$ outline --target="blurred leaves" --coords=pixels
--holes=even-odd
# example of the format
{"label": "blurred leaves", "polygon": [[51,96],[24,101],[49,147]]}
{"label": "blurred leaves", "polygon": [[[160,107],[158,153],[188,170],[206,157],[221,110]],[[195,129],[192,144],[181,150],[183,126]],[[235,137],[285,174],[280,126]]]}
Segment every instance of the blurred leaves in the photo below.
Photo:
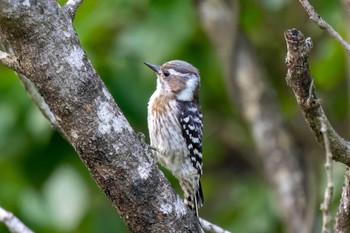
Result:
{"label": "blurred leaves", "polygon": [[[81,42],[89,58],[134,129],[147,135],[146,114],[147,102],[155,88],[155,75],[141,63],[145,61],[157,64],[174,59],[186,60],[199,68],[202,82],[201,99],[204,118],[204,173],[202,181],[206,203],[200,212],[201,216],[234,232],[283,232],[273,193],[263,176],[261,163],[256,155],[248,130],[239,113],[229,100],[224,82],[221,64],[199,23],[194,3],[186,0],[169,1],[153,0],[117,0],[85,1],[78,9],[74,23]],[[117,212],[100,191],[71,147],[58,133],[54,132],[25,92],[18,79],[13,72],[0,65],[0,205],[11,211],[37,232],[128,232]],[[346,77],[347,68],[344,50],[324,32],[308,21],[308,17],[296,1],[276,0],[262,1],[248,0],[240,2],[240,27],[247,36],[278,94],[283,115],[295,134],[300,150],[309,150],[310,160],[322,158],[305,125],[300,120],[300,113],[291,92],[285,83],[286,69],[284,63],[286,49],[283,34],[286,29],[296,27],[313,38],[314,46],[310,59],[310,66],[318,92],[324,100],[328,115],[340,129],[344,136],[349,134],[343,122],[348,121],[348,93]],[[338,2],[322,0],[314,3],[322,17],[343,33],[348,30],[346,22],[342,19],[341,10]],[[166,173],[180,194],[177,181]],[[7,231],[0,223],[0,232]],[[315,170],[322,167],[315,163]],[[62,6],[66,1],[60,0]]]}
{"label": "blurred leaves", "polygon": [[[345,67],[345,52],[339,45],[335,40],[330,40],[329,38],[325,38],[316,45],[317,46],[316,50],[318,54],[315,54],[317,59],[312,59],[311,68],[312,66],[312,73],[315,77],[315,84],[324,89],[329,90],[333,88],[337,85],[343,80],[345,80],[345,75],[346,71]],[[321,47],[323,49],[317,49]]]}

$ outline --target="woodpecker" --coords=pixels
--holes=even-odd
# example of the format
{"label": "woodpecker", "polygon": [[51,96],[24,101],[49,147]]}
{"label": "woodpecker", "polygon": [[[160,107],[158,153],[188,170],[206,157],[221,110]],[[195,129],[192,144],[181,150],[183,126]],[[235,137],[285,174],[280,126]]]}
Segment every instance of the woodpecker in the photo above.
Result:
{"label": "woodpecker", "polygon": [[174,60],[165,63],[160,66],[145,62],[144,64],[156,72],[157,78],[157,86],[148,103],[148,126],[151,146],[155,149],[155,159],[163,166],[170,170],[177,179],[184,193],[184,202],[198,215],[198,207],[202,206],[204,201],[200,178],[202,174],[202,131],[203,127],[201,110],[198,96],[200,87],[200,78],[198,70],[194,66],[184,61],[178,60]]}

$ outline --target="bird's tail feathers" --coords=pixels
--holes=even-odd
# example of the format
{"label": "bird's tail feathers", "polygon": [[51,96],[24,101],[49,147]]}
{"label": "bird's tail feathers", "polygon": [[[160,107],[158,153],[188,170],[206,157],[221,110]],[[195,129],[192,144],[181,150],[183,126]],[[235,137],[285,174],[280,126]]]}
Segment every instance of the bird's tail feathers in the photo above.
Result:
{"label": "bird's tail feathers", "polygon": [[204,198],[202,190],[201,182],[199,180],[199,187],[197,192],[192,194],[188,195],[185,194],[185,201],[184,199],[185,204],[189,206],[191,208],[189,209],[195,210],[197,218],[199,216],[198,213],[199,206],[200,207],[202,207],[204,203]]}

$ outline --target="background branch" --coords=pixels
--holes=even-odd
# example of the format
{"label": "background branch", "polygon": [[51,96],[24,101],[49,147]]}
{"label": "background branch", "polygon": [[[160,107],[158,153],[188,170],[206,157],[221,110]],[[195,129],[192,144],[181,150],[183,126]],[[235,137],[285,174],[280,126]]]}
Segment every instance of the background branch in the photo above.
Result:
{"label": "background branch", "polygon": [[325,233],[330,233],[332,228],[332,217],[330,213],[330,207],[333,196],[333,191],[334,187],[333,180],[333,169],[332,154],[330,148],[330,144],[328,136],[328,130],[325,123],[323,118],[320,118],[321,127],[321,131],[323,135],[326,155],[326,160],[325,165],[327,185],[325,190],[324,199],[323,203],[322,203],[320,208],[322,212],[323,217],[322,226],[322,232]]}
{"label": "background branch", "polygon": [[350,232],[350,168],[348,167],[347,166],[344,178],[344,182],[339,207],[336,215],[335,230],[336,233],[345,233]]}
{"label": "background branch", "polygon": [[68,0],[64,7],[65,9],[66,7],[67,11],[72,19],[74,19],[74,18],[76,11],[80,5],[83,1],[84,0]]}
{"label": "background branch", "polygon": [[[29,95],[33,101],[38,107],[41,112],[48,121],[49,121],[53,128],[54,128],[59,131],[61,135],[64,136],[64,134],[61,128],[57,122],[54,115],[53,114],[50,110],[48,106],[45,102],[43,98],[38,92],[36,88],[27,77],[17,72],[16,73],[18,77],[21,81],[26,91]],[[7,53],[12,54],[14,53],[12,48],[11,47],[7,42],[3,41],[1,41],[1,36],[0,38],[0,49],[7,52]]]}
{"label": "background branch", "polygon": [[10,212],[0,207],[0,222],[3,222],[12,233],[32,233],[34,232],[25,225],[15,216]]}
{"label": "background branch", "polygon": [[278,106],[276,94],[270,85],[264,69],[259,62],[244,34],[238,27],[239,6],[238,1],[230,1],[205,0],[199,1],[197,6],[203,27],[214,46],[220,59],[225,76],[226,85],[231,96],[232,103],[239,106],[243,116],[249,126],[257,151],[264,165],[266,177],[272,186],[277,196],[277,201],[276,206],[279,206],[282,214],[284,223],[288,232],[310,232],[312,224],[311,212],[308,212],[313,202],[308,198],[308,194],[304,185],[307,183],[306,173],[301,166],[298,155],[302,151],[297,151],[293,141],[286,129]]}
{"label": "background branch", "polygon": [[206,220],[202,218],[199,218],[199,220],[203,229],[207,232],[216,233],[230,233],[230,232],[214,224],[213,224]]}
{"label": "background branch", "polygon": [[[318,143],[324,148],[325,148],[322,131],[321,130],[322,126],[319,120],[320,118],[324,119],[324,122],[328,131],[328,135],[330,143],[330,149],[333,155],[333,159],[349,166],[350,164],[350,143],[338,135],[329,122],[321,106],[321,101],[316,96],[315,90],[310,77],[308,58],[311,47],[311,39],[309,38],[305,39],[304,35],[299,31],[295,29],[290,29],[285,32],[285,39],[287,43],[287,50],[286,63],[288,71],[286,79],[288,84],[292,89],[295,95],[298,104],[302,112],[304,118],[314,135]],[[310,89],[312,94],[310,95]]]}
{"label": "background branch", "polygon": [[311,4],[306,0],[299,0],[299,1],[304,8],[308,14],[311,20],[317,24],[321,29],[324,29],[344,47],[348,54],[349,53],[350,55],[350,44],[345,41],[340,35],[337,31],[335,31],[331,25],[330,25],[324,20],[321,17],[315,10]]}

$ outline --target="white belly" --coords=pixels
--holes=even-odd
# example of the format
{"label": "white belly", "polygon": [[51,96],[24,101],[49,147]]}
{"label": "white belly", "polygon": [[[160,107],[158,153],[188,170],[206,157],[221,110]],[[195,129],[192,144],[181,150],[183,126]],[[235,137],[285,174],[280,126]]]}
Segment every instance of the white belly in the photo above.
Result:
{"label": "white belly", "polygon": [[151,97],[148,109],[148,121],[150,140],[151,146],[156,149],[155,156],[158,162],[172,172],[176,177],[180,177],[184,175],[184,171],[188,171],[194,168],[188,158],[188,151],[186,143],[182,135],[181,128],[178,121],[177,117],[175,113],[177,112],[175,101],[173,102],[170,101],[168,105],[160,112],[151,111],[152,99]]}

